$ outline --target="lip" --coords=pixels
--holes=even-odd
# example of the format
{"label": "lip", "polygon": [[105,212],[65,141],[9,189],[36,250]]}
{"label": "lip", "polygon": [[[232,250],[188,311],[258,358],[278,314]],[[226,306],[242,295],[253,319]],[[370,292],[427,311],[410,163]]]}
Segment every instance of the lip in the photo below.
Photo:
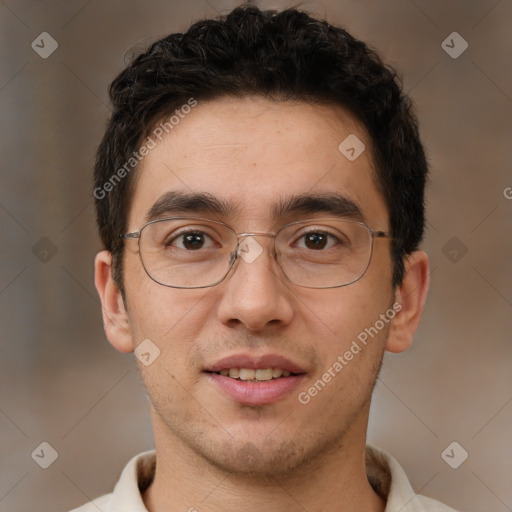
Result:
{"label": "lip", "polygon": [[250,405],[254,406],[271,404],[285,397],[298,387],[304,378],[306,374],[292,375],[288,377],[283,377],[269,381],[263,381],[259,382],[251,381],[243,381],[220,375],[216,373],[206,373],[206,376],[226,394],[237,402],[243,405]]}
{"label": "lip", "polygon": [[275,354],[252,355],[246,354],[235,354],[223,358],[207,366],[204,371],[209,372],[218,372],[224,369],[235,368],[260,369],[271,368],[279,368],[297,374],[302,374],[307,372],[297,364],[282,356]]}
{"label": "lip", "polygon": [[[205,368],[204,373],[221,392],[240,404],[254,406],[271,404],[284,398],[297,388],[306,376],[305,370],[297,364],[282,356],[275,354],[268,354],[257,356],[246,354],[236,354],[221,359]],[[213,373],[230,368],[243,368],[254,369],[277,368],[289,371],[292,375],[267,381],[244,381]]]}

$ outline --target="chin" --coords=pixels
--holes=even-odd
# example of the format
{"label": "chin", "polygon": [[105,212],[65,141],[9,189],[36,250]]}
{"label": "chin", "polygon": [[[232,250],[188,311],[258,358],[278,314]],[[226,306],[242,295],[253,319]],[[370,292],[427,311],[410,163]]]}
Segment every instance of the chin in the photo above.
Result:
{"label": "chin", "polygon": [[202,453],[203,457],[208,460],[211,465],[222,471],[235,476],[263,479],[274,479],[289,476],[303,466],[308,457],[303,445],[289,440],[278,445],[264,440],[260,443],[256,444],[250,441],[232,442],[225,442],[220,450],[213,453]]}
{"label": "chin", "polygon": [[296,433],[285,438],[271,438],[267,435],[263,436],[240,435],[221,439],[216,439],[201,437],[189,438],[186,442],[195,453],[213,467],[231,476],[246,477],[263,481],[289,478],[293,477],[306,476],[313,470],[325,455],[341,443],[344,433],[339,431],[322,434],[312,432],[300,434]]}

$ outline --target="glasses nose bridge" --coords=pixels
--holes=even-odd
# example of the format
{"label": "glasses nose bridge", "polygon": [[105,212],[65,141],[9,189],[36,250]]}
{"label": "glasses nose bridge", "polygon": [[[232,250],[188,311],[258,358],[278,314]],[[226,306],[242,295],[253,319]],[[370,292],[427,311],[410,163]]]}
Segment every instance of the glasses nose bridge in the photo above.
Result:
{"label": "glasses nose bridge", "polygon": [[278,233],[268,232],[245,232],[243,233],[235,233],[237,240],[237,252],[240,248],[241,244],[242,244],[244,239],[248,237],[263,236],[269,237],[273,239],[274,245],[273,247],[275,248],[275,241],[277,234]]}
{"label": "glasses nose bridge", "polygon": [[238,240],[240,237],[255,236],[266,236],[275,237],[276,235],[276,233],[268,232],[249,232],[245,233],[236,233],[236,236]]}
{"label": "glasses nose bridge", "polygon": [[231,271],[235,262],[239,262],[239,259],[244,259],[246,263],[251,263],[256,259],[258,259],[258,251],[256,248],[255,258],[248,255],[255,250],[254,246],[249,248],[249,253],[243,254],[248,249],[244,249],[243,242],[245,240],[253,237],[262,236],[270,238],[271,242],[270,246],[266,248],[264,247],[261,248],[261,254],[267,250],[270,252],[270,258],[276,262],[282,270],[281,263],[277,255],[275,242],[278,232],[254,232],[234,233],[237,241],[237,247],[230,254],[230,259],[229,266]]}

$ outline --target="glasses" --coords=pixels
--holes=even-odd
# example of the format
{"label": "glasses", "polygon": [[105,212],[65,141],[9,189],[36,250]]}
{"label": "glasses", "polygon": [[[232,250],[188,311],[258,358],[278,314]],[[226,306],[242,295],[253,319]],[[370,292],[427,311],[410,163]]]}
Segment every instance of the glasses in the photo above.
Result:
{"label": "glasses", "polygon": [[186,217],[176,217],[150,221],[135,232],[119,235],[124,239],[138,239],[139,253],[143,267],[150,278],[161,285],[177,288],[204,288],[214,286],[223,281],[240,257],[251,264],[264,250],[254,237],[268,236],[273,238],[272,253],[286,278],[291,282],[302,287],[313,288],[335,288],[349,285],[357,281],[364,275],[370,264],[374,238],[390,238],[390,234],[380,231],[375,231],[365,224],[360,222],[336,218],[322,218],[292,222],[284,225],[275,232],[236,233],[231,227],[222,222],[204,218]]}

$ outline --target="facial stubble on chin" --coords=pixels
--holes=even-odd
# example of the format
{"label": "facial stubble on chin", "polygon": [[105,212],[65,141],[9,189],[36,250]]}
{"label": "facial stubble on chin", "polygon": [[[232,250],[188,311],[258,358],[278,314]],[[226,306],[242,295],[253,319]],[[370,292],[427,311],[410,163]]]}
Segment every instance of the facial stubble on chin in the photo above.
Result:
{"label": "facial stubble on chin", "polygon": [[[215,417],[198,402],[196,408],[185,417],[177,410],[161,410],[160,401],[152,400],[144,378],[143,381],[155,412],[175,441],[193,452],[195,461],[203,461],[221,473],[264,483],[269,481],[305,477],[320,466],[326,459],[350,450],[352,446],[347,446],[345,440],[347,433],[360,415],[366,414],[382,365],[384,350],[382,349],[369,369],[368,381],[364,381],[367,390],[358,406],[342,422],[338,415],[325,422],[330,425],[326,431],[311,431],[304,435],[291,432],[287,439],[275,442],[270,431],[260,448],[250,441],[238,441],[222,424],[221,419]],[[253,421],[264,415],[263,406],[247,406],[240,408],[244,415],[249,412]],[[224,430],[225,440],[211,439],[208,433],[213,429]],[[194,414],[199,411],[205,416],[203,421]],[[339,430],[329,431],[333,424],[339,424]],[[295,414],[295,409],[283,418],[284,425],[288,416]],[[274,430],[279,431],[282,426],[277,425]],[[193,431],[189,428],[195,423]],[[165,392],[160,387],[159,392]],[[188,392],[183,387],[182,392]],[[163,400],[164,405],[169,402]],[[300,408],[308,406],[299,405]]]}

